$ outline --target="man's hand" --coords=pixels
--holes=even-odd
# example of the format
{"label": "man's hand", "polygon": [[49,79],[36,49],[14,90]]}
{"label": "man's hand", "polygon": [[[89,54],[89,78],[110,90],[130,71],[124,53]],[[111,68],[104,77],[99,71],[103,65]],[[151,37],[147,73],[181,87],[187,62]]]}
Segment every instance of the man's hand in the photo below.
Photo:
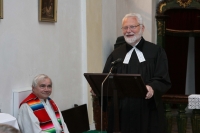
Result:
{"label": "man's hand", "polygon": [[149,99],[154,95],[154,91],[151,86],[147,85],[146,84],[147,91],[148,91],[146,95],[145,99]]}

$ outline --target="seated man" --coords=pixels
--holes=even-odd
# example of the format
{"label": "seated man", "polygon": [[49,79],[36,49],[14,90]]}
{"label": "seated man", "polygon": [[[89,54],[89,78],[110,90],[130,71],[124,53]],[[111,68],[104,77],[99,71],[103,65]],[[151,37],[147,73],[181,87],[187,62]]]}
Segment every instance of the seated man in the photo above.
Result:
{"label": "seated man", "polygon": [[52,91],[52,82],[50,78],[46,75],[42,74],[40,74],[33,79],[32,86],[32,92],[28,97],[24,99],[20,105],[20,107],[18,117],[18,121],[20,129],[22,133],[47,133],[45,132],[54,133],[67,133],[68,131],[67,127],[63,119],[62,115],[60,111],[54,102],[49,96],[51,95]]}

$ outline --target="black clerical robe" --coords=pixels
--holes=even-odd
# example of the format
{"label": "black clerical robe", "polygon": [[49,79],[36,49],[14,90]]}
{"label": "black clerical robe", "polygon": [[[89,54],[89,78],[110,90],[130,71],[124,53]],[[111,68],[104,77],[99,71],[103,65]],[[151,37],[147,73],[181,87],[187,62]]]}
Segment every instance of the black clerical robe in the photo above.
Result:
{"label": "black clerical robe", "polygon": [[[145,84],[151,86],[154,91],[154,95],[151,99],[139,98],[131,98],[129,97],[119,99],[120,123],[120,129],[122,133],[163,133],[165,129],[165,123],[163,103],[162,104],[161,96],[171,87],[171,83],[168,72],[168,62],[166,54],[163,48],[150,42],[146,41],[142,38],[136,47],[144,54],[145,61],[140,63],[136,54],[135,49],[132,53],[130,60],[128,64],[122,64],[117,66],[116,73],[127,74],[141,74]],[[119,58],[124,59],[128,51],[132,49],[131,45],[124,43],[123,45],[113,51],[108,57],[104,68],[103,73],[108,73],[111,67],[111,63]],[[108,133],[113,132],[113,110],[112,106],[110,107],[109,118]]]}

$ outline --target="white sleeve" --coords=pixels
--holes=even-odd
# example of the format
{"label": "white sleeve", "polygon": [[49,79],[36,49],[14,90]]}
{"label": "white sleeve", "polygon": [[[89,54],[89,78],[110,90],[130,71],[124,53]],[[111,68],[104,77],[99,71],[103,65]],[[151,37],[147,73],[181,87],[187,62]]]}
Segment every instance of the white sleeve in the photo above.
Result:
{"label": "white sleeve", "polygon": [[61,111],[59,109],[60,117],[62,124],[64,132],[65,133],[69,133],[66,123],[64,121]]}
{"label": "white sleeve", "polygon": [[29,106],[29,105],[25,103],[23,104],[22,104],[19,110],[18,116],[17,119],[21,133],[44,133],[46,132],[42,132],[42,128],[41,130],[38,119],[34,114],[32,110]]}

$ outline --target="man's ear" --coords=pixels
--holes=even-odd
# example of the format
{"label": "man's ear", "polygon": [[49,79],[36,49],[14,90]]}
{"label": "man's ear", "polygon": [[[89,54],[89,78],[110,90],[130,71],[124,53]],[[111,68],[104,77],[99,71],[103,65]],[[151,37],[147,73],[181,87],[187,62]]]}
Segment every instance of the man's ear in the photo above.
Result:
{"label": "man's ear", "polygon": [[32,93],[34,91],[34,87],[32,85]]}
{"label": "man's ear", "polygon": [[145,27],[146,26],[142,25],[142,31],[144,32]]}

